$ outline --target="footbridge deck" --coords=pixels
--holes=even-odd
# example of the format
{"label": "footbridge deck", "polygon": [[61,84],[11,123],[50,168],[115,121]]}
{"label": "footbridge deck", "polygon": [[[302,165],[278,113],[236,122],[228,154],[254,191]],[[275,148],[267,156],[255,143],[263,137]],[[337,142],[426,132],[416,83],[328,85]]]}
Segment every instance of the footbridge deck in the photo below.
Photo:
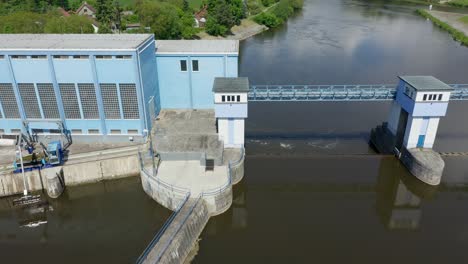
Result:
{"label": "footbridge deck", "polygon": [[[282,101],[379,101],[394,100],[396,95],[396,85],[387,85],[382,85],[251,85],[248,97],[248,101]],[[451,94],[451,100],[468,100],[468,84],[448,84],[455,89]]]}

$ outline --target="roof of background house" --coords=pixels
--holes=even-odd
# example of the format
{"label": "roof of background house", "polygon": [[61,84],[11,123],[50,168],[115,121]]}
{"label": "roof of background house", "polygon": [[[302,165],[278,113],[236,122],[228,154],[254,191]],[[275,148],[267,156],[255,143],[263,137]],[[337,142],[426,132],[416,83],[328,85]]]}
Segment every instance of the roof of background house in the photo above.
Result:
{"label": "roof of background house", "polygon": [[432,76],[399,76],[400,79],[404,81],[410,85],[418,91],[442,91],[446,90],[449,91],[453,90],[453,88],[434,77]]}
{"label": "roof of background house", "polygon": [[239,40],[156,40],[156,54],[239,54]]}
{"label": "roof of background house", "polygon": [[208,12],[207,10],[207,6],[205,5],[206,6],[202,7],[199,11],[194,14],[196,15],[194,15],[197,20],[199,20],[206,17]]}
{"label": "roof of background house", "polygon": [[67,17],[71,16],[70,15],[68,12],[61,7],[58,7],[58,10],[62,16]]}
{"label": "roof of background house", "polygon": [[151,38],[154,39],[153,34],[0,34],[0,50],[41,50],[45,49],[50,50],[126,50],[138,48],[142,43]]}
{"label": "roof of background house", "polygon": [[248,78],[244,77],[227,78],[223,77],[218,77],[214,79],[213,90],[215,92],[245,92],[245,93],[249,91],[249,83]]}
{"label": "roof of background house", "polygon": [[80,7],[76,10],[76,13],[79,13],[81,10],[82,9],[85,7],[86,7],[91,11],[94,13],[96,12],[95,8],[89,4],[85,1],[84,1]]}

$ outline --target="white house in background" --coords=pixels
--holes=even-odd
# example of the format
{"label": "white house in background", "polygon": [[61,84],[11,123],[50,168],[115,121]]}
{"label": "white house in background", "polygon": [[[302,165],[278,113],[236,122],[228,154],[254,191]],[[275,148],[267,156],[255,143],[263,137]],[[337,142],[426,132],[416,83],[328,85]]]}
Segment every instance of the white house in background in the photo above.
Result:
{"label": "white house in background", "polygon": [[88,16],[94,19],[96,18],[96,9],[85,1],[84,1],[81,6],[77,9],[75,13],[78,15],[84,16]]}

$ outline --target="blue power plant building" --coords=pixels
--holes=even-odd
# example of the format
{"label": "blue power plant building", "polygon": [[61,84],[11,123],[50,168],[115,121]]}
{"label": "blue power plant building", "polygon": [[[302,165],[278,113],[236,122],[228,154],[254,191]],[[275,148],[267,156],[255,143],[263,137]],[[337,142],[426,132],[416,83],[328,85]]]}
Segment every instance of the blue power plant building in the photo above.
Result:
{"label": "blue power plant building", "polygon": [[109,35],[87,34],[78,35],[34,34],[11,35],[3,33],[0,37],[0,134],[28,134],[47,135],[70,133],[75,141],[93,142],[98,141],[109,142],[126,140],[130,137],[135,140],[143,139],[151,129],[152,118],[156,117],[162,108],[175,109],[214,109],[213,81],[217,77],[237,77],[239,41],[227,40],[199,41],[185,40],[171,41],[165,40],[157,41],[152,34],[131,34]]}

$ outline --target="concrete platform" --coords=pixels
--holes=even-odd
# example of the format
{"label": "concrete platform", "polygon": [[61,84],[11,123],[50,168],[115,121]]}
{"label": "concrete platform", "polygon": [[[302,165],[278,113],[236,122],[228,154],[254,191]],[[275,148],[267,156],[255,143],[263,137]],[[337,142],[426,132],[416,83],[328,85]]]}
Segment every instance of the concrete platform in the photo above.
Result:
{"label": "concrete platform", "polygon": [[423,182],[432,185],[436,185],[440,184],[441,179],[445,165],[444,161],[439,154],[431,149],[415,148],[410,149],[402,149],[401,154],[400,160],[414,176]]}
{"label": "concrete platform", "polygon": [[221,165],[223,160],[223,143],[219,141],[216,129],[216,120],[214,110],[204,110],[179,109],[175,110],[162,110],[154,124],[152,133],[153,137],[154,147],[159,154],[164,157],[165,153],[195,153],[206,154],[207,159],[214,159],[217,165]]}
{"label": "concrete platform", "polygon": [[177,187],[190,190],[192,197],[196,197],[203,192],[221,188],[227,184],[229,180],[228,170],[228,166],[215,166],[213,171],[205,171],[205,167],[200,165],[200,162],[196,161],[162,161],[159,166],[158,173],[158,177],[164,182]]}

